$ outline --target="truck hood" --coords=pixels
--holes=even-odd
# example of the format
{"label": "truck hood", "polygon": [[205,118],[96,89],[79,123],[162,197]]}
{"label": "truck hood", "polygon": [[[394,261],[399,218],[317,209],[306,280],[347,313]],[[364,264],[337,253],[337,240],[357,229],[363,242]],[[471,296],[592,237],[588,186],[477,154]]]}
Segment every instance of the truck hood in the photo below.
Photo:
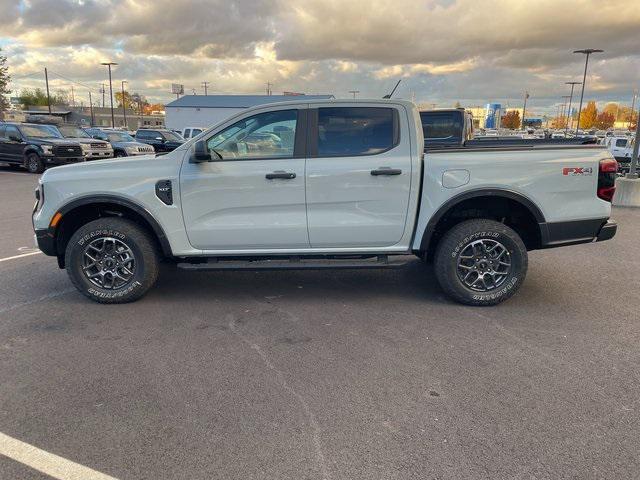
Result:
{"label": "truck hood", "polygon": [[113,158],[90,162],[84,162],[60,166],[46,170],[41,178],[43,182],[64,179],[91,178],[102,175],[107,172],[112,173],[115,169],[124,172],[128,170],[135,170],[140,168],[144,168],[148,169],[151,176],[154,168],[152,163],[165,161],[166,156],[156,157],[155,154],[137,156]]}
{"label": "truck hood", "polygon": [[77,137],[65,137],[66,141],[84,144],[89,144],[93,143],[106,144],[108,145],[109,143],[105,141],[91,138]]}
{"label": "truck hood", "polygon": [[47,145],[73,145],[79,143],[75,141],[70,139],[62,138],[52,138],[30,137],[26,137],[29,143]]}
{"label": "truck hood", "polygon": [[148,146],[150,145],[139,142],[111,142],[112,146],[121,147],[121,148],[134,147],[150,147]]}

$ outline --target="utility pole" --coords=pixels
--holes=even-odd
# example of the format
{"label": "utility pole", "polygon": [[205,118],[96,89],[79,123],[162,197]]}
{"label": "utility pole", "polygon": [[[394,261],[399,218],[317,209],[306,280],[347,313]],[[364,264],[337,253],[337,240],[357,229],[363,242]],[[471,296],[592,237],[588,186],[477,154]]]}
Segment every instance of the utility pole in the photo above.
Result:
{"label": "utility pole", "polygon": [[350,90],[349,93],[351,93],[353,95],[353,99],[355,99],[357,94],[361,92],[358,90]]}
{"label": "utility pole", "polygon": [[207,96],[208,92],[208,86],[210,82],[206,81],[202,81],[201,83],[204,89],[204,95]]}
{"label": "utility pole", "polygon": [[575,134],[577,135],[579,130],[580,122],[580,117],[582,106],[585,87],[587,70],[589,58],[590,55],[594,53],[601,53],[604,51],[600,49],[584,49],[580,50],[576,50],[572,53],[581,53],[586,55],[585,66],[584,70],[582,86],[580,99],[578,113],[577,123],[576,130]]}
{"label": "utility pole", "polygon": [[93,108],[92,97],[90,89],[88,92],[89,96],[90,115],[91,117],[91,126],[93,127],[95,122]]}
{"label": "utility pole", "polygon": [[102,102],[102,108],[106,107],[105,106],[105,96],[106,90],[105,92],[105,87],[104,83],[101,84]]}
{"label": "utility pole", "polygon": [[[568,110],[569,120],[572,124],[571,108],[572,98],[574,90],[575,85],[578,85],[582,83],[580,82],[565,82],[565,84],[570,85],[571,85],[571,92],[569,102],[569,106]],[[566,127],[565,130],[565,137],[567,133],[567,130],[571,127],[568,122]]]}
{"label": "utility pole", "polygon": [[124,84],[129,82],[123,80],[121,83],[122,89],[122,100],[123,116],[123,120],[125,129],[127,128],[126,109],[126,101]]}
{"label": "utility pole", "polygon": [[527,100],[529,97],[530,96],[528,91],[525,91],[524,100],[523,110],[522,121],[522,127],[523,131],[525,127],[526,109]]}
{"label": "utility pole", "polygon": [[561,97],[563,98],[562,120],[565,125],[565,129],[566,128],[567,122],[569,120],[565,120],[565,118],[568,114],[566,107],[567,101],[570,97],[569,95],[565,95]]}
{"label": "utility pole", "polygon": [[267,96],[271,96],[272,94],[271,86],[272,88],[273,84],[271,82],[267,82],[266,85],[266,92]]}
{"label": "utility pole", "polygon": [[110,95],[111,112],[112,124],[112,128],[115,128],[115,118],[113,104],[112,78],[111,70],[112,64],[113,66],[118,65],[118,64],[114,62],[102,62],[101,65],[108,66],[109,79]]}
{"label": "utility pole", "polygon": [[71,85],[71,99],[72,107],[75,107],[74,88],[73,85]]}
{"label": "utility pole", "polygon": [[51,116],[51,105],[49,89],[48,74],[46,66],[44,70],[45,76],[46,90],[47,96],[47,100],[48,112]]}

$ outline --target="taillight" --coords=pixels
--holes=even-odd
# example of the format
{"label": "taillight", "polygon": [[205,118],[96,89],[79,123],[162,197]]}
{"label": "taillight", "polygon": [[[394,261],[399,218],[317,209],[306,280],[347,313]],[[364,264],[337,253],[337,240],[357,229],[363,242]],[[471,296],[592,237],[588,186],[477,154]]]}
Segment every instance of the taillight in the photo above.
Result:
{"label": "taillight", "polygon": [[618,162],[614,159],[602,159],[599,163],[599,170],[597,192],[597,196],[601,199],[611,202],[615,192],[615,182],[618,170]]}

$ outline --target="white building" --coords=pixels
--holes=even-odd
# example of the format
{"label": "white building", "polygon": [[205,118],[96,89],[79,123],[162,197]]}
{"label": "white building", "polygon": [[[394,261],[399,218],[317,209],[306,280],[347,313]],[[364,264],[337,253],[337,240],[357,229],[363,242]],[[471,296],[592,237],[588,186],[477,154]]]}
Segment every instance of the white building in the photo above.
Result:
{"label": "white building", "polygon": [[278,102],[298,100],[302,97],[309,100],[334,98],[333,95],[307,95],[301,96],[279,95],[185,95],[165,105],[166,116],[165,121],[166,128],[182,131],[186,127],[196,127],[207,128],[245,109],[259,105]]}

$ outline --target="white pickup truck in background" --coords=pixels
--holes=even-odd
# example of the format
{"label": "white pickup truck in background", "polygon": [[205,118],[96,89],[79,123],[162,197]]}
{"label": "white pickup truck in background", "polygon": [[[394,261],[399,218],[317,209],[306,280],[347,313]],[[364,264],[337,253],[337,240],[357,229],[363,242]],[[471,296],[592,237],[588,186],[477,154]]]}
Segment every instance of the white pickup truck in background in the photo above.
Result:
{"label": "white pickup truck in background", "polygon": [[617,225],[609,220],[617,164],[606,149],[595,145],[544,145],[436,147],[425,152],[420,116],[413,103],[393,100],[350,101],[346,100],[305,101],[301,100],[249,109],[211,128],[162,157],[145,156],[60,167],[49,170],[41,177],[33,220],[38,245],[43,252],[56,257],[78,289],[93,300],[108,303],[132,301],[142,296],[156,281],[159,259],[172,260],[185,269],[380,268],[400,265],[409,253],[434,262],[437,279],[445,292],[460,303],[492,306],[516,293],[526,276],[529,250],[605,240],[614,236]]}

